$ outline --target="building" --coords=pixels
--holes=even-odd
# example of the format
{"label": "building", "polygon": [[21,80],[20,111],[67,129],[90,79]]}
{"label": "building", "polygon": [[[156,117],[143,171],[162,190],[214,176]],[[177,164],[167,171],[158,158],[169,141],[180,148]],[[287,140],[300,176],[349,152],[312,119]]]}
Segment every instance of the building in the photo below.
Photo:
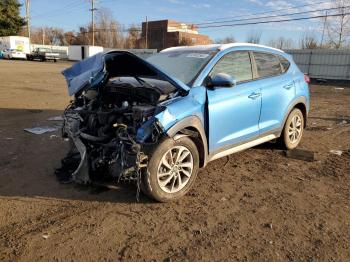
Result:
{"label": "building", "polygon": [[151,21],[142,23],[142,40],[145,45],[145,48],[156,49],[159,51],[166,48],[175,46],[184,45],[201,45],[210,44],[211,42],[210,38],[206,35],[202,35],[198,33],[198,28],[194,25],[187,24],[174,21],[170,20],[160,20],[158,21]]}

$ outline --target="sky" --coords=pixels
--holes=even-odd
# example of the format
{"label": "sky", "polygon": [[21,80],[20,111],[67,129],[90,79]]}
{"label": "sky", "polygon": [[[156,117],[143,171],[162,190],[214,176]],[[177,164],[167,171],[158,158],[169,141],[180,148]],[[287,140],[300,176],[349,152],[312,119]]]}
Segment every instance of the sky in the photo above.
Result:
{"label": "sky", "polygon": [[[286,9],[288,10],[278,12],[286,14],[295,12],[312,11],[330,7],[330,0],[234,0],[186,0],[96,0],[95,7],[98,9],[105,8],[110,10],[117,21],[126,26],[133,24],[139,24],[148,17],[148,20],[171,19],[178,21],[199,24],[213,21],[245,19],[253,17],[252,14],[276,10]],[[68,30],[78,31],[79,26],[85,25],[91,21],[90,0],[30,0],[30,5],[31,25],[34,27],[58,27]],[[304,33],[312,34],[316,37],[320,38],[322,30],[322,23],[321,19],[311,20],[297,21],[274,24],[251,25],[235,27],[207,28],[200,28],[199,32],[210,36],[212,40],[232,36],[238,41],[244,42],[249,34],[256,32],[261,32],[262,36],[262,42],[266,43],[272,38],[284,37],[296,40],[300,38]],[[299,17],[304,16],[323,14],[325,12],[319,12],[311,14],[299,15]],[[317,4],[312,6],[301,7],[294,9],[290,9],[296,6],[308,5],[306,4]],[[21,12],[24,17],[25,9],[23,4]],[[261,14],[260,16],[273,15],[271,14]],[[284,19],[293,17],[283,17]],[[24,3],[25,0],[19,0]]]}

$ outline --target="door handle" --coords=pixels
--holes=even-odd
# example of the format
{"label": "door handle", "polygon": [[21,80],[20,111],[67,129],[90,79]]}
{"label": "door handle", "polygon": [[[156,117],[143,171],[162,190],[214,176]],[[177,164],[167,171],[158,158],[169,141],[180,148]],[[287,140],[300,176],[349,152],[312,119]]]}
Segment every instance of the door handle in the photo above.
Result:
{"label": "door handle", "polygon": [[261,93],[258,93],[255,92],[251,93],[248,97],[248,98],[253,99],[255,99],[261,96]]}
{"label": "door handle", "polygon": [[288,90],[291,89],[294,85],[294,83],[290,83],[290,84],[285,85],[282,87]]}

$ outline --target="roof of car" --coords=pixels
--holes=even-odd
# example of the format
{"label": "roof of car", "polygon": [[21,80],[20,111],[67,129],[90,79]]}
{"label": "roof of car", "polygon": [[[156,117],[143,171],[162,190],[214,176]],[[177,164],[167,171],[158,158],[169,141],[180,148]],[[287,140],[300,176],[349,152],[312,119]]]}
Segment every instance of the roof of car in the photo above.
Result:
{"label": "roof of car", "polygon": [[262,45],[255,44],[249,43],[230,43],[226,44],[215,44],[205,45],[187,46],[173,47],[162,50],[161,52],[176,51],[184,50],[201,51],[222,51],[229,48],[240,47],[258,48],[267,49],[274,51],[282,52],[285,53],[282,50]]}

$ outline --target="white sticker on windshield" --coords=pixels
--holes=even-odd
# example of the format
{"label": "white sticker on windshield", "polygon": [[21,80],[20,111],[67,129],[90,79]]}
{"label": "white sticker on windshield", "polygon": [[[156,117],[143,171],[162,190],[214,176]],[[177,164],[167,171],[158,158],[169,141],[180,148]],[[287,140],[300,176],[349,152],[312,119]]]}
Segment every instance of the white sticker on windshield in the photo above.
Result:
{"label": "white sticker on windshield", "polygon": [[209,54],[194,53],[191,53],[189,54],[185,57],[194,58],[198,58],[203,59],[209,56]]}

